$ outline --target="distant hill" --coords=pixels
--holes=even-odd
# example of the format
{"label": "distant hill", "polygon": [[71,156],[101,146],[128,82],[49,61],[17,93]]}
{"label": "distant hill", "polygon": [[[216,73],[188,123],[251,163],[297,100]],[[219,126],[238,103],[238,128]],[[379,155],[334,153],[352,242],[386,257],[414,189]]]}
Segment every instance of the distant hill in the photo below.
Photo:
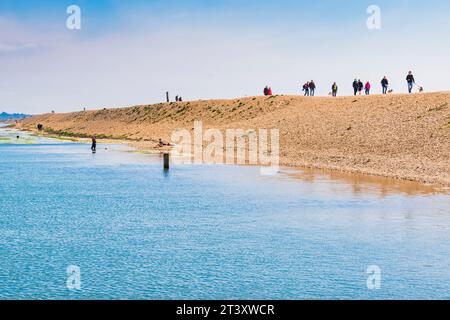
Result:
{"label": "distant hill", "polygon": [[30,115],[24,114],[16,114],[18,113],[11,114],[4,112],[2,113],[0,113],[0,121],[15,120],[20,120],[25,118],[30,117]]}

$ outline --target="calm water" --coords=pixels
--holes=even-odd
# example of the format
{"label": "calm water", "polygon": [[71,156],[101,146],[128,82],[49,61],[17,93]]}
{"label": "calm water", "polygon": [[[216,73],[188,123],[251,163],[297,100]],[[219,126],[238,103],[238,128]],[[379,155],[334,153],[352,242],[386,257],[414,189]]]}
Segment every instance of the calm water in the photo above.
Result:
{"label": "calm water", "polygon": [[[167,174],[163,173],[160,157],[133,153],[121,146],[100,146],[97,155],[91,154],[88,145],[28,137],[0,129],[0,298],[14,299],[339,299],[450,298],[450,196],[407,185],[396,186],[381,182],[286,171],[275,177],[260,177],[258,168],[217,166],[176,166]],[[67,269],[71,264],[81,268],[81,291],[72,291],[66,287]],[[371,264],[381,267],[381,290],[367,289],[367,269]]]}

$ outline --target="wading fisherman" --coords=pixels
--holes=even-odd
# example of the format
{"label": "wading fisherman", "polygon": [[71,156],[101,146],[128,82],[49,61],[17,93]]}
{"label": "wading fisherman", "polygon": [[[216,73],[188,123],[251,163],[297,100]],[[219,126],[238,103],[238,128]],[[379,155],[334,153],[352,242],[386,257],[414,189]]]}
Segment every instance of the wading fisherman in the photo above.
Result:
{"label": "wading fisherman", "polygon": [[92,152],[96,153],[94,152],[96,152],[96,148],[97,144],[96,138],[94,135],[92,138],[92,144],[91,148]]}

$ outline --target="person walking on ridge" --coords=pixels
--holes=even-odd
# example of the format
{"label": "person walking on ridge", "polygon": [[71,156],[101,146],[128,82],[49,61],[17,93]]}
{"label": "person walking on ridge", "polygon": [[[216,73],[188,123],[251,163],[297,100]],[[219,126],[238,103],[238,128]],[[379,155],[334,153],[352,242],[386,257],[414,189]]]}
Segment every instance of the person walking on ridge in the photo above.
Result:
{"label": "person walking on ridge", "polygon": [[412,91],[412,90],[415,84],[415,79],[412,73],[412,71],[409,71],[409,72],[406,78],[408,85],[408,90],[411,95]]}
{"label": "person walking on ridge", "polygon": [[308,82],[303,85],[304,96],[309,96],[309,82]]}
{"label": "person walking on ridge", "polygon": [[356,97],[358,90],[359,86],[358,81],[356,78],[353,83],[354,94]]}
{"label": "person walking on ridge", "polygon": [[370,95],[370,92],[371,86],[370,82],[367,82],[365,85],[365,93],[366,95]]}
{"label": "person walking on ridge", "polygon": [[364,86],[363,82],[360,80],[358,80],[358,92],[360,96],[362,93],[362,89],[363,91]]}
{"label": "person walking on ridge", "polygon": [[310,96],[314,96],[315,94],[316,85],[315,84],[313,80],[311,80],[311,82],[309,84],[309,88]]}
{"label": "person walking on ridge", "polygon": [[388,90],[389,82],[386,76],[382,79],[381,83],[383,91],[383,94],[387,94]]}
{"label": "person walking on ridge", "polygon": [[335,81],[332,86],[332,95],[333,97],[337,97],[338,87]]}

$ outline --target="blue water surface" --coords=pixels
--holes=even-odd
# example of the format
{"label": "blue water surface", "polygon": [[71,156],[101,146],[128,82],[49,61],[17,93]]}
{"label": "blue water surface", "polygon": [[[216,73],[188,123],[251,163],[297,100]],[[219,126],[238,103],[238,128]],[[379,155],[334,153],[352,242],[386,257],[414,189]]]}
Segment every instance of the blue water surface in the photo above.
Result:
{"label": "blue water surface", "polygon": [[[258,168],[231,166],[174,165],[169,173],[162,171],[162,162],[159,156],[132,153],[124,147],[100,145],[97,154],[91,154],[89,145],[39,138],[32,143],[0,141],[0,298],[5,299],[382,299],[450,299],[450,198],[449,194],[431,193],[378,192],[376,185],[358,193],[350,181],[321,178],[306,181],[292,177],[287,171],[272,177],[261,176]],[[67,287],[68,266],[78,266],[81,271],[81,290],[72,290]],[[374,265],[381,269],[381,289],[369,290],[367,268]],[[3,131],[3,135],[11,137],[17,133]]]}

